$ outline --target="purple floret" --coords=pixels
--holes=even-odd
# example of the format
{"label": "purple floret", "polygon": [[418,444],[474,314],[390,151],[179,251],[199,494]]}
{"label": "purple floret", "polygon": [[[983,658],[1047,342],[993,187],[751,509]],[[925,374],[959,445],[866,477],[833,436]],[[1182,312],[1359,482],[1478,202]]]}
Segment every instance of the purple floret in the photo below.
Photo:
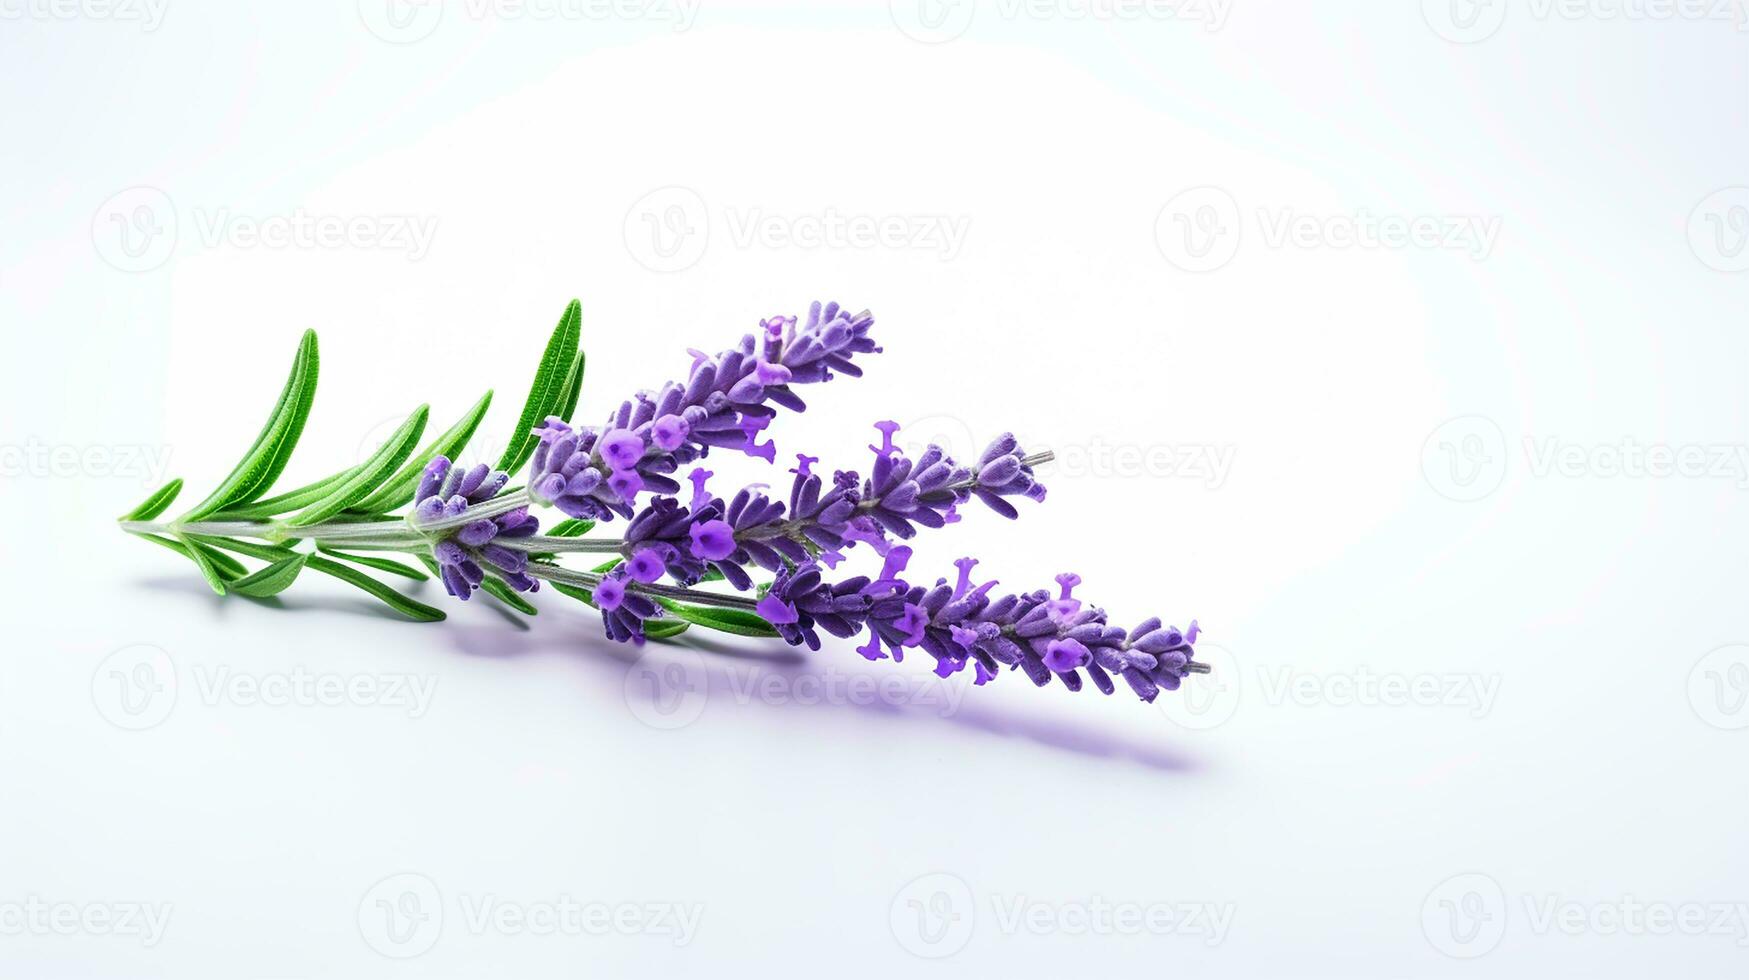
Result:
{"label": "purple floret", "polygon": [[537,501],[555,506],[571,517],[598,520],[633,516],[637,496],[644,491],[673,495],[681,489],[672,476],[681,466],[703,457],[714,447],[738,450],[773,462],[776,446],[759,438],[778,406],[801,412],[806,406],[792,386],[828,381],[836,374],[861,375],[852,357],[881,350],[868,335],[874,318],[866,312],[852,315],[834,304],[814,304],[800,327],[794,317],[775,317],[762,321],[759,335],[748,334],[737,346],[713,357],[697,353],[686,382],[673,382],[624,402],[602,428],[576,427],[551,417],[535,432],[541,441],[533,458],[530,492]]}
{"label": "purple floret", "polygon": [[517,591],[537,591],[540,583],[527,574],[527,552],[499,544],[500,539],[529,537],[537,532],[540,523],[524,508],[466,522],[465,518],[470,509],[491,500],[508,482],[507,474],[480,464],[466,470],[453,466],[448,458],[437,455],[425,467],[415,495],[413,522],[416,527],[438,521],[465,520],[433,542],[432,552],[447,593],[466,601],[490,573]]}

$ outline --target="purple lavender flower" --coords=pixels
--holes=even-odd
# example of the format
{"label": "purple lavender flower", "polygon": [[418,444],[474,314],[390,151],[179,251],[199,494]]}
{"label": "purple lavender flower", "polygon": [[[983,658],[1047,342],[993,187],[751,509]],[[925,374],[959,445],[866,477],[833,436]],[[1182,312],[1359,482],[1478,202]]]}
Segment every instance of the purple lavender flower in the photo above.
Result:
{"label": "purple lavender flower", "polygon": [[499,544],[500,539],[532,537],[540,523],[523,508],[469,521],[466,517],[471,509],[492,499],[508,482],[508,475],[479,464],[467,471],[453,465],[447,457],[436,456],[426,465],[417,488],[412,523],[417,527],[443,521],[447,529],[431,547],[447,592],[465,601],[484,580],[489,566],[495,575],[516,591],[536,591],[539,582],[526,574],[528,553]]}
{"label": "purple lavender flower", "polygon": [[1109,624],[1103,610],[1078,608],[1066,615],[1045,590],[990,599],[995,580],[972,586],[973,559],[960,559],[956,584],[940,578],[933,587],[910,585],[898,577],[910,555],[907,547],[893,549],[879,578],[854,577],[835,584],[826,582],[818,564],[809,562],[781,571],[757,609],[789,643],[819,649],[818,629],[845,638],[867,629],[870,641],[858,650],[868,659],[902,659],[903,649],[919,646],[936,659],[936,673],[945,677],[974,664],[977,684],[986,683],[1004,667],[1024,671],[1040,687],[1054,678],[1074,692],[1082,688],[1082,670],[1105,695],[1116,690],[1111,674],[1118,674],[1144,701],[1154,701],[1159,689],[1176,690],[1186,675],[1208,669],[1193,660],[1198,624],[1182,632],[1152,617],[1129,631]]}
{"label": "purple lavender flower", "polygon": [[651,599],[628,588],[628,574],[623,564],[605,575],[592,591],[592,600],[602,613],[606,635],[617,642],[630,642],[640,644],[645,641],[644,622],[660,615],[660,609]]}
{"label": "purple lavender flower", "polygon": [[530,492],[535,499],[580,519],[607,520],[616,515],[631,519],[637,494],[645,490],[671,495],[680,489],[672,475],[680,466],[705,456],[712,447],[736,449],[771,461],[776,456],[774,444],[757,440],[778,406],[801,412],[806,406],[791,386],[830,380],[835,372],[860,377],[853,355],[880,351],[868,335],[874,321],[870,313],[848,314],[836,304],[812,304],[806,323],[798,327],[795,317],[775,317],[762,321],[759,336],[747,334],[738,346],[712,357],[697,352],[686,383],[670,382],[654,393],[645,392],[622,404],[601,429],[572,427],[555,417],[536,430],[541,442],[534,455]]}

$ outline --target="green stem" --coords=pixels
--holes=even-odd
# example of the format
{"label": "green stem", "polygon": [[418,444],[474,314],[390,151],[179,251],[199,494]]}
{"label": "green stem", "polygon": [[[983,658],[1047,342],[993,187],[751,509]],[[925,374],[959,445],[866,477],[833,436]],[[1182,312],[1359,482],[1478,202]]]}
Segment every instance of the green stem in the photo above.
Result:
{"label": "green stem", "polygon": [[[758,601],[744,597],[678,587],[627,581],[627,590],[636,593],[696,603],[700,605],[755,611]],[[576,571],[546,562],[530,562],[525,572],[532,577],[581,588],[593,590],[606,575],[602,573]]]}

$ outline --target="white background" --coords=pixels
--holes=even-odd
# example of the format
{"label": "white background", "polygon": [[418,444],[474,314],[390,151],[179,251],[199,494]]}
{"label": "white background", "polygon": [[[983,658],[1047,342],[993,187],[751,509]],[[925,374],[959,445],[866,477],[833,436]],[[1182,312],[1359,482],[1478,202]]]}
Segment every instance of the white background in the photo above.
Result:
{"label": "white background", "polygon": [[[1740,9],[1503,2],[1084,6],[990,0],[852,5],[625,2],[619,6],[0,0],[0,287],[5,649],[0,664],[0,972],[8,976],[316,977],[897,975],[1542,976],[1741,976],[1749,953],[1749,645],[1744,608],[1749,376],[1749,41]],[[876,418],[965,450],[1005,428],[1059,452],[1049,500],[1012,525],[984,512],[918,541],[917,570],[972,554],[1013,589],[1074,569],[1116,620],[1201,618],[1214,672],[1154,705],[1026,684],[936,685],[923,662],[867,664],[844,642],[807,656],[773,644],[699,639],[637,653],[606,642],[589,611],[548,592],[527,630],[480,602],[431,627],[400,622],[334,582],[302,580],[276,605],[216,599],[176,556],[119,535],[111,520],[172,474],[203,496],[255,434],[303,327],[322,331],[322,390],[286,486],[354,461],[421,400],[444,426],[488,386],[500,392],[480,443],[501,443],[546,333],[571,296],[583,299],[587,421],[774,314],[823,297],[874,310],[886,352],[770,430],[780,450],[863,468]],[[257,695],[303,681],[353,685],[338,704]],[[339,241],[272,239],[299,220],[348,228]],[[714,467],[734,481],[788,476],[720,453]],[[566,902],[610,916],[519,930]],[[429,694],[413,705],[369,686],[404,683]]]}

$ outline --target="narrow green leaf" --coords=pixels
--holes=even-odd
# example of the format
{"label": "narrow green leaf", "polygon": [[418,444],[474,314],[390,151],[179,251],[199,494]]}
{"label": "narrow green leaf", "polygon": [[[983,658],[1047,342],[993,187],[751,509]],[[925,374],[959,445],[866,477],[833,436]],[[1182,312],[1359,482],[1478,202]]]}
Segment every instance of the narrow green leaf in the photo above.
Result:
{"label": "narrow green leaf", "polygon": [[[581,303],[574,299],[567,307],[552,334],[540,361],[522,412],[496,468],[515,475],[532,454],[538,441],[531,430],[558,408],[565,393],[563,389],[571,367],[577,355],[581,324]],[[578,379],[580,384],[582,372],[579,368]]]}
{"label": "narrow green leaf", "polygon": [[571,421],[578,403],[585,373],[586,359],[584,352],[579,348],[569,367],[554,413],[567,422]]}
{"label": "narrow green leaf", "polygon": [[317,550],[326,555],[418,581],[424,581],[429,578],[426,574],[408,565],[383,557],[372,555],[363,555],[339,550],[326,545],[318,544]]}
{"label": "narrow green leaf", "polygon": [[411,453],[428,419],[429,407],[422,405],[378,449],[347,478],[321,498],[285,521],[287,526],[298,527],[319,523],[354,505],[375,490]]}
{"label": "narrow green leaf", "polygon": [[505,605],[528,616],[533,616],[538,613],[538,609],[506,584],[489,574],[481,583],[480,588]]}
{"label": "narrow green leaf", "polygon": [[774,637],[779,635],[773,626],[760,616],[744,610],[690,605],[659,597],[654,597],[657,603],[676,616],[691,623],[711,629],[743,636]]}
{"label": "narrow green leaf", "polygon": [[227,588],[223,579],[206,553],[197,543],[183,537],[182,541],[187,546],[184,553],[194,562],[213,591],[222,597],[226,594]]}
{"label": "narrow green leaf", "polygon": [[238,507],[228,507],[213,515],[214,519],[253,520],[264,519],[303,508],[320,499],[357,470],[354,466],[286,493]]}
{"label": "narrow green leaf", "polygon": [[304,567],[309,555],[299,553],[275,562],[243,578],[231,583],[230,587],[234,592],[253,598],[266,598],[277,594],[292,584]]}
{"label": "narrow green leaf", "polygon": [[488,390],[460,420],[416,454],[409,458],[404,466],[384,483],[378,490],[352,508],[371,514],[391,512],[410,503],[425,466],[432,458],[441,455],[454,461],[474,434],[492,400],[493,392]]}
{"label": "narrow green leaf", "polygon": [[645,621],[644,628],[646,638],[653,640],[661,640],[670,638],[686,631],[692,624],[684,620],[663,618]]}
{"label": "narrow green leaf", "polygon": [[[318,555],[307,556],[306,567],[340,579],[369,593],[405,616],[419,621],[432,622],[444,620],[445,615],[442,611],[405,596],[349,566]],[[288,549],[231,538],[211,538],[211,543],[219,547],[254,557],[270,560],[280,560],[292,553]]]}
{"label": "narrow green leaf", "polygon": [[[247,569],[239,562],[222,553],[208,549],[204,555],[221,575],[227,579],[240,578],[247,574]],[[183,541],[157,535],[141,534],[137,536],[171,550],[193,561],[189,546]]]}
{"label": "narrow green leaf", "polygon": [[319,358],[315,331],[305,330],[289,376],[272,413],[253,445],[227,477],[209,496],[181,518],[183,522],[199,520],[227,507],[250,502],[260,497],[281,474],[300,436],[312,405],[319,371]]}
{"label": "narrow green leaf", "polygon": [[183,486],[183,480],[177,477],[155,491],[134,509],[117,519],[123,521],[147,521],[159,515],[173,503]]}
{"label": "narrow green leaf", "polygon": [[564,537],[581,536],[589,532],[596,525],[595,521],[587,519],[570,518],[560,522],[545,532],[547,536]]}
{"label": "narrow green leaf", "polygon": [[549,582],[550,586],[560,593],[583,602],[593,607],[594,603],[591,590],[563,583]]}

